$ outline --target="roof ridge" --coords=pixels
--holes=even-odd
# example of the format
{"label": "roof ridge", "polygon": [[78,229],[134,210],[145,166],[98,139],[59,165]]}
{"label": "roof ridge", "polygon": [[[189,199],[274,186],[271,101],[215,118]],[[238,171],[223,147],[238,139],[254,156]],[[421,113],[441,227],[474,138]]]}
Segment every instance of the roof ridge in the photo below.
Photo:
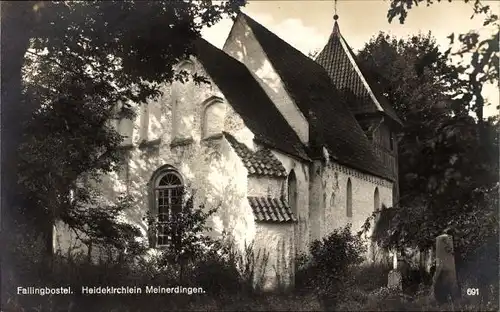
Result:
{"label": "roof ridge", "polygon": [[[367,84],[372,91],[375,97],[377,97],[377,93],[381,98],[382,96],[385,101],[389,101],[387,99],[381,92],[373,81],[371,81],[370,76],[366,73],[366,69],[359,63],[359,59],[354,53],[354,52],[343,36],[340,34],[341,39],[345,44],[355,63]],[[379,105],[384,106],[381,104],[387,104],[387,107],[383,107],[383,111],[386,113],[398,123],[402,126],[402,122],[393,109],[392,105],[389,103],[382,103],[377,99]]]}
{"label": "roof ridge", "polygon": [[[394,110],[392,106],[376,86],[374,82],[370,80],[369,76],[360,64],[358,59],[354,52],[341,33],[337,21],[335,21],[333,30],[326,44],[315,59],[317,63],[322,65],[325,69],[330,66],[324,62],[339,60],[340,56],[332,56],[334,48],[337,44],[335,42],[337,39],[342,52],[336,51],[344,54],[362,85],[367,95],[375,105],[376,111],[384,113],[398,124],[402,125],[401,121]],[[334,80],[338,80],[333,84],[341,84],[348,83],[341,78],[331,78]],[[329,73],[330,77],[334,74]],[[334,70],[331,67],[329,71]]]}

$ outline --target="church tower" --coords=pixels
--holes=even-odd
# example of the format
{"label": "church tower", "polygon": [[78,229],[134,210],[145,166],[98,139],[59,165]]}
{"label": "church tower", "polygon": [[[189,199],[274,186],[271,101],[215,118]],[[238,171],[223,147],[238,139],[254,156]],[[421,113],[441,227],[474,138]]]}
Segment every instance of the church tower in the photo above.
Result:
{"label": "church tower", "polygon": [[353,51],[341,34],[338,23],[338,15],[335,13],[333,30],[328,41],[322,50],[317,56],[315,61],[324,68],[343,99],[373,145],[375,153],[392,172],[395,182],[393,193],[394,204],[399,200],[398,158],[398,152],[396,136],[401,130],[403,125],[387,99],[383,96],[381,92],[377,92],[376,85],[370,82],[369,78],[363,71],[359,64]]}

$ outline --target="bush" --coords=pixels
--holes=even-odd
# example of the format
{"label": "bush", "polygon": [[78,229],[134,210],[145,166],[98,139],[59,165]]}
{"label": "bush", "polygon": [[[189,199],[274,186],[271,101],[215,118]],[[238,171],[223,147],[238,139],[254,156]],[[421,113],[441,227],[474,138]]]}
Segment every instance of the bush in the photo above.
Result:
{"label": "bush", "polygon": [[334,231],[329,236],[321,240],[314,241],[310,248],[310,256],[307,260],[302,257],[299,269],[297,275],[299,284],[297,286],[316,293],[323,304],[328,309],[334,308],[346,295],[345,289],[353,283],[352,276],[352,270],[355,265],[360,264],[363,260],[362,256],[366,250],[362,242],[360,237],[352,234],[350,224],[345,227]]}
{"label": "bush", "polygon": [[363,291],[369,292],[379,288],[387,286],[388,279],[388,275],[392,268],[389,264],[385,263],[371,263],[367,265],[362,265],[354,269],[353,270],[353,274],[354,286],[358,288]]}
{"label": "bush", "polygon": [[216,241],[211,252],[207,253],[194,267],[192,274],[194,279],[194,283],[202,287],[212,295],[212,296],[219,297],[223,295],[233,295],[241,291],[243,280],[237,264],[236,257],[232,244],[222,238],[220,241]]}

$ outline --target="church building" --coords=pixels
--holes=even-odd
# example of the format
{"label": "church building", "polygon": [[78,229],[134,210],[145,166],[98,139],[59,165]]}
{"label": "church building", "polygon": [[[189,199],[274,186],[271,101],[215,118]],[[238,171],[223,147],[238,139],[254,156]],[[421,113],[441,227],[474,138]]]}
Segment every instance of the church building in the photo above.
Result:
{"label": "church building", "polygon": [[[330,38],[315,60],[302,53],[244,13],[238,14],[222,50],[202,39],[195,42],[195,55],[177,65],[175,70],[202,75],[211,83],[177,82],[162,86],[162,96],[140,106],[134,120],[124,118],[116,123],[117,129],[124,137],[123,148],[127,156],[120,170],[103,178],[102,185],[103,197],[113,202],[121,193],[130,195],[136,200],[133,209],[127,212],[126,219],[141,228],[145,241],[151,249],[159,249],[168,242],[160,226],[152,233],[144,216],[154,216],[160,225],[182,205],[182,189],[193,195],[194,207],[219,208],[210,222],[215,234],[225,232],[229,233],[241,251],[250,244],[270,255],[264,278],[265,287],[271,289],[277,286],[278,280],[293,284],[294,256],[307,251],[311,242],[326,236],[335,229],[351,223],[353,232],[358,232],[369,215],[383,207],[392,207],[398,196],[397,143],[394,136],[403,126],[390,104],[363,73],[352,50],[341,34],[336,17]],[[76,242],[63,228],[57,228],[55,237],[61,250]],[[371,247],[366,259],[376,259],[375,248]]]}

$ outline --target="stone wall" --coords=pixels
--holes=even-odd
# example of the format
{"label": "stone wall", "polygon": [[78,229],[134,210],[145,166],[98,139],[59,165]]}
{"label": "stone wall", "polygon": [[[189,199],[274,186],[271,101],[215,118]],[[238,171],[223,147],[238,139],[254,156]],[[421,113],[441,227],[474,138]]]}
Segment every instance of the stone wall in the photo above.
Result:
{"label": "stone wall", "polygon": [[323,184],[322,179],[324,167],[322,161],[316,159],[309,168],[310,183],[309,184],[309,234],[310,242],[321,239],[323,236],[323,225],[325,217],[325,205],[326,195],[323,189]]}
{"label": "stone wall", "polygon": [[[375,211],[375,192],[377,188],[379,194],[378,209],[380,209],[384,204],[387,208],[392,206],[392,183],[377,177],[360,172],[337,163],[331,162],[326,165],[324,169],[322,178],[323,186],[323,194],[327,200],[325,212],[325,231],[329,232],[334,229],[345,225],[350,222],[354,231],[359,231],[367,218]],[[350,179],[352,187],[352,217],[347,217],[346,212],[347,193],[346,191],[348,179]]]}
{"label": "stone wall", "polygon": [[[313,176],[312,175],[310,208],[311,212],[311,239],[314,240],[327,235],[337,228],[344,227],[348,222],[352,224],[353,233],[360,231],[367,218],[375,211],[375,206],[378,205],[379,209],[384,205],[387,207],[392,207],[392,182],[352,169],[334,162],[315,161],[311,169]],[[347,216],[347,188],[348,180],[350,180],[352,189],[352,216]],[[368,258],[374,257],[374,250],[372,250],[368,241],[368,234],[366,243],[369,248]],[[377,202],[375,194],[378,189],[378,200]]]}
{"label": "stone wall", "polygon": [[[195,193],[195,206],[203,204],[208,208],[220,206],[218,214],[213,218],[213,226],[216,233],[225,229],[234,235],[239,245],[243,248],[244,242],[253,241],[256,232],[253,214],[247,199],[247,170],[230,145],[222,136],[202,137],[203,115],[206,103],[215,100],[226,103],[224,97],[215,84],[197,84],[192,83],[182,84],[175,82],[162,88],[163,95],[147,104],[137,107],[138,114],[134,122],[129,124],[134,129],[123,129],[124,133],[132,133],[131,145],[126,148],[127,159],[119,171],[105,176],[100,186],[103,198],[113,201],[119,193],[127,193],[135,198],[135,204],[132,210],[126,212],[126,220],[140,227],[143,234],[147,238],[147,225],[144,219],[149,208],[148,185],[153,174],[157,169],[165,165],[169,165],[176,169],[183,178],[185,185]],[[224,130],[233,134],[235,138],[253,148],[253,135],[229,105],[225,105],[223,120]],[[62,227],[57,227],[55,238],[61,246],[70,246],[63,241],[70,238]],[[199,75],[207,76],[198,62],[191,60],[190,70],[196,70]]]}
{"label": "stone wall", "polygon": [[[275,290],[281,288],[286,289],[293,285],[294,275],[294,244],[293,235],[294,225],[290,223],[277,224],[267,223],[258,223],[254,247],[254,252],[259,255],[259,260],[257,266],[258,277],[263,276],[259,282],[264,291]],[[262,262],[265,256],[267,261]]]}
{"label": "stone wall", "polygon": [[[294,226],[294,233],[296,245],[296,252],[300,253],[303,252],[307,252],[309,247],[309,217],[310,213],[309,208],[309,169],[310,163],[304,161],[276,151],[272,151],[273,153],[283,165],[287,172],[288,176],[293,169],[297,182],[297,193],[296,204],[297,212],[296,217],[298,221]],[[286,180],[283,186],[283,194],[286,199],[288,186]]]}
{"label": "stone wall", "polygon": [[[265,253],[268,257],[264,272],[262,283],[265,291],[280,288],[288,288],[293,284],[294,268],[294,259],[297,252],[306,252],[308,247],[309,195],[309,189],[308,164],[291,156],[272,150],[272,152],[280,161],[284,166],[288,175],[292,170],[295,174],[297,182],[297,223],[284,223],[280,224],[266,223],[258,223],[256,237],[254,243],[254,252],[260,253],[261,260]],[[254,177],[250,176],[248,182],[248,194],[251,196],[269,196],[277,198],[282,196],[287,199],[288,193],[287,179],[283,178],[261,177]]]}

